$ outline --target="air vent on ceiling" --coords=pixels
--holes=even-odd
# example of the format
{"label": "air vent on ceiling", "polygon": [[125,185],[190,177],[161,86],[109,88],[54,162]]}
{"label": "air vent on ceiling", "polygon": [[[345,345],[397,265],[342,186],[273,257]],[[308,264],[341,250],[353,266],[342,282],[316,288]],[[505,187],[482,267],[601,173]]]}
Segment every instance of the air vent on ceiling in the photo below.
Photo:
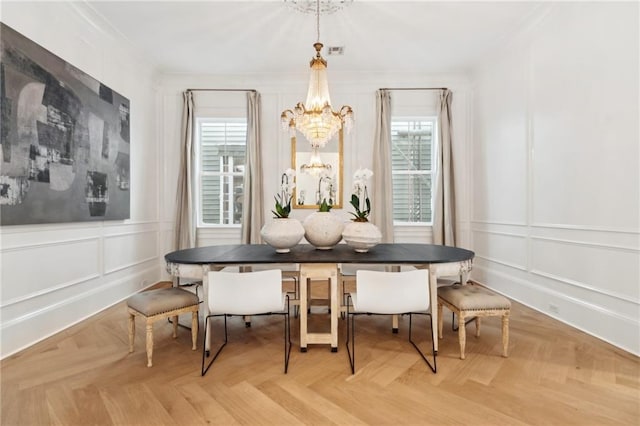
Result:
{"label": "air vent on ceiling", "polygon": [[328,55],[343,55],[344,53],[344,46],[329,46],[327,49]]}

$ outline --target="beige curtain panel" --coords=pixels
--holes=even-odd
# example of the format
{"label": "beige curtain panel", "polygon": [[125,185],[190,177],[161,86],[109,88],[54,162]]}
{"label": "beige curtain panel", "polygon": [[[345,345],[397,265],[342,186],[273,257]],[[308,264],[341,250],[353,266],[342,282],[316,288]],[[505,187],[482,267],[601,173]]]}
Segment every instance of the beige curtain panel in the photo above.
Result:
{"label": "beige curtain panel", "polygon": [[178,250],[182,249],[195,247],[195,225],[192,186],[194,157],[193,136],[194,110],[194,103],[193,94],[190,90],[183,93],[183,106],[181,144],[180,153],[180,165],[178,177],[174,231],[174,249]]}
{"label": "beige curtain panel", "polygon": [[241,236],[242,243],[249,244],[257,244],[262,243],[260,232],[264,222],[263,181],[263,177],[261,159],[261,95],[255,91],[249,91],[246,96],[247,100],[247,139],[244,184],[243,203],[243,210]]}
{"label": "beige curtain panel", "polygon": [[381,89],[376,92],[376,127],[374,136],[373,153],[373,190],[371,220],[381,229],[383,243],[392,243],[394,239],[393,214],[392,160],[391,135],[391,96],[388,90]]}
{"label": "beige curtain panel", "polygon": [[436,179],[433,221],[433,243],[442,245],[455,246],[455,201],[452,150],[452,117],[451,113],[452,93],[449,89],[440,90],[440,97],[438,107],[438,133],[436,161]]}

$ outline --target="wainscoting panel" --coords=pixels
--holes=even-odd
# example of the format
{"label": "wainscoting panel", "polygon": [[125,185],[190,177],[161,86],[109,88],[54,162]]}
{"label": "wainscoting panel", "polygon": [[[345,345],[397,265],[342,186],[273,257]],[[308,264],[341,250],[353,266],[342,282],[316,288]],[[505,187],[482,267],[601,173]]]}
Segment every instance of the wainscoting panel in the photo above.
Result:
{"label": "wainscoting panel", "polygon": [[594,306],[607,310],[615,311],[617,314],[630,319],[635,318],[640,321],[638,305],[638,300],[613,292],[606,288],[599,288],[591,287],[582,282],[574,281],[558,276],[532,271],[530,274],[530,281],[541,288],[548,289],[549,291],[562,293],[568,298],[583,301]]}
{"label": "wainscoting panel", "polygon": [[102,223],[96,223],[85,222],[81,223],[67,223],[54,226],[47,225],[13,226],[0,228],[1,246],[2,251],[46,244],[52,244],[83,240],[96,237],[102,230]]}
{"label": "wainscoting panel", "polygon": [[[479,221],[472,223],[474,248],[476,255],[471,278],[526,305],[629,351],[636,354],[640,354],[640,337],[636,331],[640,319],[640,288],[640,254],[634,232],[573,226],[551,225],[539,225],[528,227],[515,224]],[[510,244],[508,240],[521,241],[522,245]]]}
{"label": "wainscoting panel", "polygon": [[[139,282],[146,282],[153,283],[157,281],[158,273],[157,263],[125,278],[108,282],[103,279],[91,281],[92,287],[89,291],[79,292],[72,296],[55,301],[50,300],[46,307],[37,310],[27,309],[28,301],[15,305],[12,309],[14,313],[18,310],[22,311],[22,315],[12,315],[11,321],[6,321],[4,309],[2,314],[3,318],[1,330],[2,336],[2,358],[6,357],[71,326],[103,310],[105,306],[110,306],[123,300],[130,295],[140,290]],[[122,329],[123,355],[128,350],[126,339],[126,313],[123,308],[123,325]]]}
{"label": "wainscoting panel", "polygon": [[590,227],[562,224],[544,224],[534,223],[531,228],[532,236],[541,238],[558,239],[565,241],[572,241],[587,244],[598,245],[615,248],[627,248],[637,250],[640,248],[640,232],[632,229],[625,229],[613,226],[604,228],[602,227]]}
{"label": "wainscoting panel", "polygon": [[83,279],[78,280],[69,285],[59,286],[40,293],[33,293],[24,297],[16,298],[9,300],[4,300],[1,307],[2,311],[2,324],[6,325],[11,323],[26,315],[48,309],[52,306],[67,300],[75,298],[80,294],[91,292],[104,281],[98,275],[93,275]]}
{"label": "wainscoting panel", "polygon": [[526,240],[524,236],[513,233],[480,230],[474,229],[473,232],[474,250],[477,257],[481,257],[489,261],[505,265],[517,269],[526,270],[527,260]]}
{"label": "wainscoting panel", "polygon": [[[473,238],[476,255],[471,276],[475,280],[526,305],[629,351],[636,354],[640,354],[640,337],[637,332],[637,326],[640,321],[639,303],[640,299],[640,253],[631,236],[635,233],[578,227],[552,226],[521,227],[511,224],[473,222]],[[521,240],[523,245],[509,245],[509,239]],[[525,267],[513,262],[514,257],[520,259]],[[523,233],[517,235],[510,232]]]}
{"label": "wainscoting panel", "polygon": [[638,267],[639,252],[637,250],[573,241],[535,237],[532,241],[532,273],[561,281],[590,290],[607,294],[627,300],[640,300],[640,289],[638,285],[640,278]]}
{"label": "wainscoting panel", "polygon": [[27,245],[2,250],[2,306],[80,283],[98,277],[100,273],[100,249],[99,238],[94,237],[84,239],[67,241],[54,241],[47,243]]}
{"label": "wainscoting panel", "polygon": [[558,290],[540,285],[534,277],[529,277],[525,274],[510,274],[502,268],[497,268],[493,265],[487,265],[484,261],[474,262],[473,275],[474,279],[498,292],[506,295],[511,299],[544,313],[554,318],[630,352],[640,356],[640,336],[637,332],[639,318],[637,304],[635,310],[635,316],[628,316],[620,314],[618,303],[607,308],[597,305],[586,300],[581,300],[567,295]]}
{"label": "wainscoting panel", "polygon": [[158,256],[157,250],[158,246],[158,233],[155,229],[148,231],[140,231],[106,236],[104,240],[104,253],[105,263],[104,268],[105,274],[109,274],[146,262],[156,259]]}

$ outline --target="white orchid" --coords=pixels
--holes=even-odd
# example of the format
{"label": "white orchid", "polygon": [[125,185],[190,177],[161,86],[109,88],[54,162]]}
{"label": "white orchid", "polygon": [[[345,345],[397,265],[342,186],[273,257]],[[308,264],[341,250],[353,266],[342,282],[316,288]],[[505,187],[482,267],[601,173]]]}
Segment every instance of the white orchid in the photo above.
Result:
{"label": "white orchid", "polygon": [[288,182],[282,182],[281,187],[281,192],[286,195],[290,196],[293,194],[293,190],[296,186],[295,182],[290,181]]}
{"label": "white orchid", "polygon": [[274,197],[276,202],[275,207],[275,211],[271,210],[277,218],[286,218],[289,216],[291,209],[291,202],[295,185],[294,178],[295,172],[292,168],[287,168],[281,177],[281,192]]}
{"label": "white orchid", "polygon": [[[323,169],[319,176],[317,194],[317,203],[321,206],[319,211],[328,211],[333,207],[332,191],[335,174],[329,172]],[[328,193],[328,200],[327,197],[327,191]]]}
{"label": "white orchid", "polygon": [[353,178],[353,191],[359,195],[363,192],[366,187],[366,182],[374,174],[371,170],[364,168],[360,168],[355,171]]}
{"label": "white orchid", "polygon": [[[370,213],[371,209],[370,201],[368,195],[366,182],[373,176],[373,172],[371,170],[364,168],[358,168],[353,175],[353,192],[350,203],[356,211],[356,213],[350,213],[355,217],[354,221],[365,222],[369,220],[367,218]],[[361,210],[361,194],[363,197],[362,201],[363,205]]]}
{"label": "white orchid", "polygon": [[355,171],[354,176],[354,180],[359,181],[365,181],[372,177],[374,173],[370,170],[366,168],[360,168]]}

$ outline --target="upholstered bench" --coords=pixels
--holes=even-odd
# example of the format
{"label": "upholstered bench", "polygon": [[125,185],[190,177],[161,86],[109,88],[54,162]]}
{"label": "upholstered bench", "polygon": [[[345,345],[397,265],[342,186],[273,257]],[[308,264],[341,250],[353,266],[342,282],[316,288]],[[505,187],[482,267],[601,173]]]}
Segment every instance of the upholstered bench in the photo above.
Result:
{"label": "upholstered bench", "polygon": [[196,345],[198,330],[198,319],[199,297],[191,292],[178,288],[173,287],[141,292],[127,299],[127,305],[129,316],[129,353],[133,352],[135,332],[135,317],[140,316],[146,320],[146,336],[147,366],[152,367],[153,343],[153,323],[164,318],[173,317],[173,338],[177,338],[178,316],[188,312],[192,312],[192,350],[196,350]]}
{"label": "upholstered bench", "polygon": [[476,337],[480,336],[480,317],[500,316],[502,320],[502,332],[503,356],[508,357],[509,325],[510,301],[506,298],[478,285],[461,285],[457,284],[438,288],[438,328],[439,338],[442,338],[443,320],[442,310],[444,305],[458,316],[458,333],[460,348],[460,358],[465,359],[466,330],[465,329],[466,319],[475,317],[476,329]]}

